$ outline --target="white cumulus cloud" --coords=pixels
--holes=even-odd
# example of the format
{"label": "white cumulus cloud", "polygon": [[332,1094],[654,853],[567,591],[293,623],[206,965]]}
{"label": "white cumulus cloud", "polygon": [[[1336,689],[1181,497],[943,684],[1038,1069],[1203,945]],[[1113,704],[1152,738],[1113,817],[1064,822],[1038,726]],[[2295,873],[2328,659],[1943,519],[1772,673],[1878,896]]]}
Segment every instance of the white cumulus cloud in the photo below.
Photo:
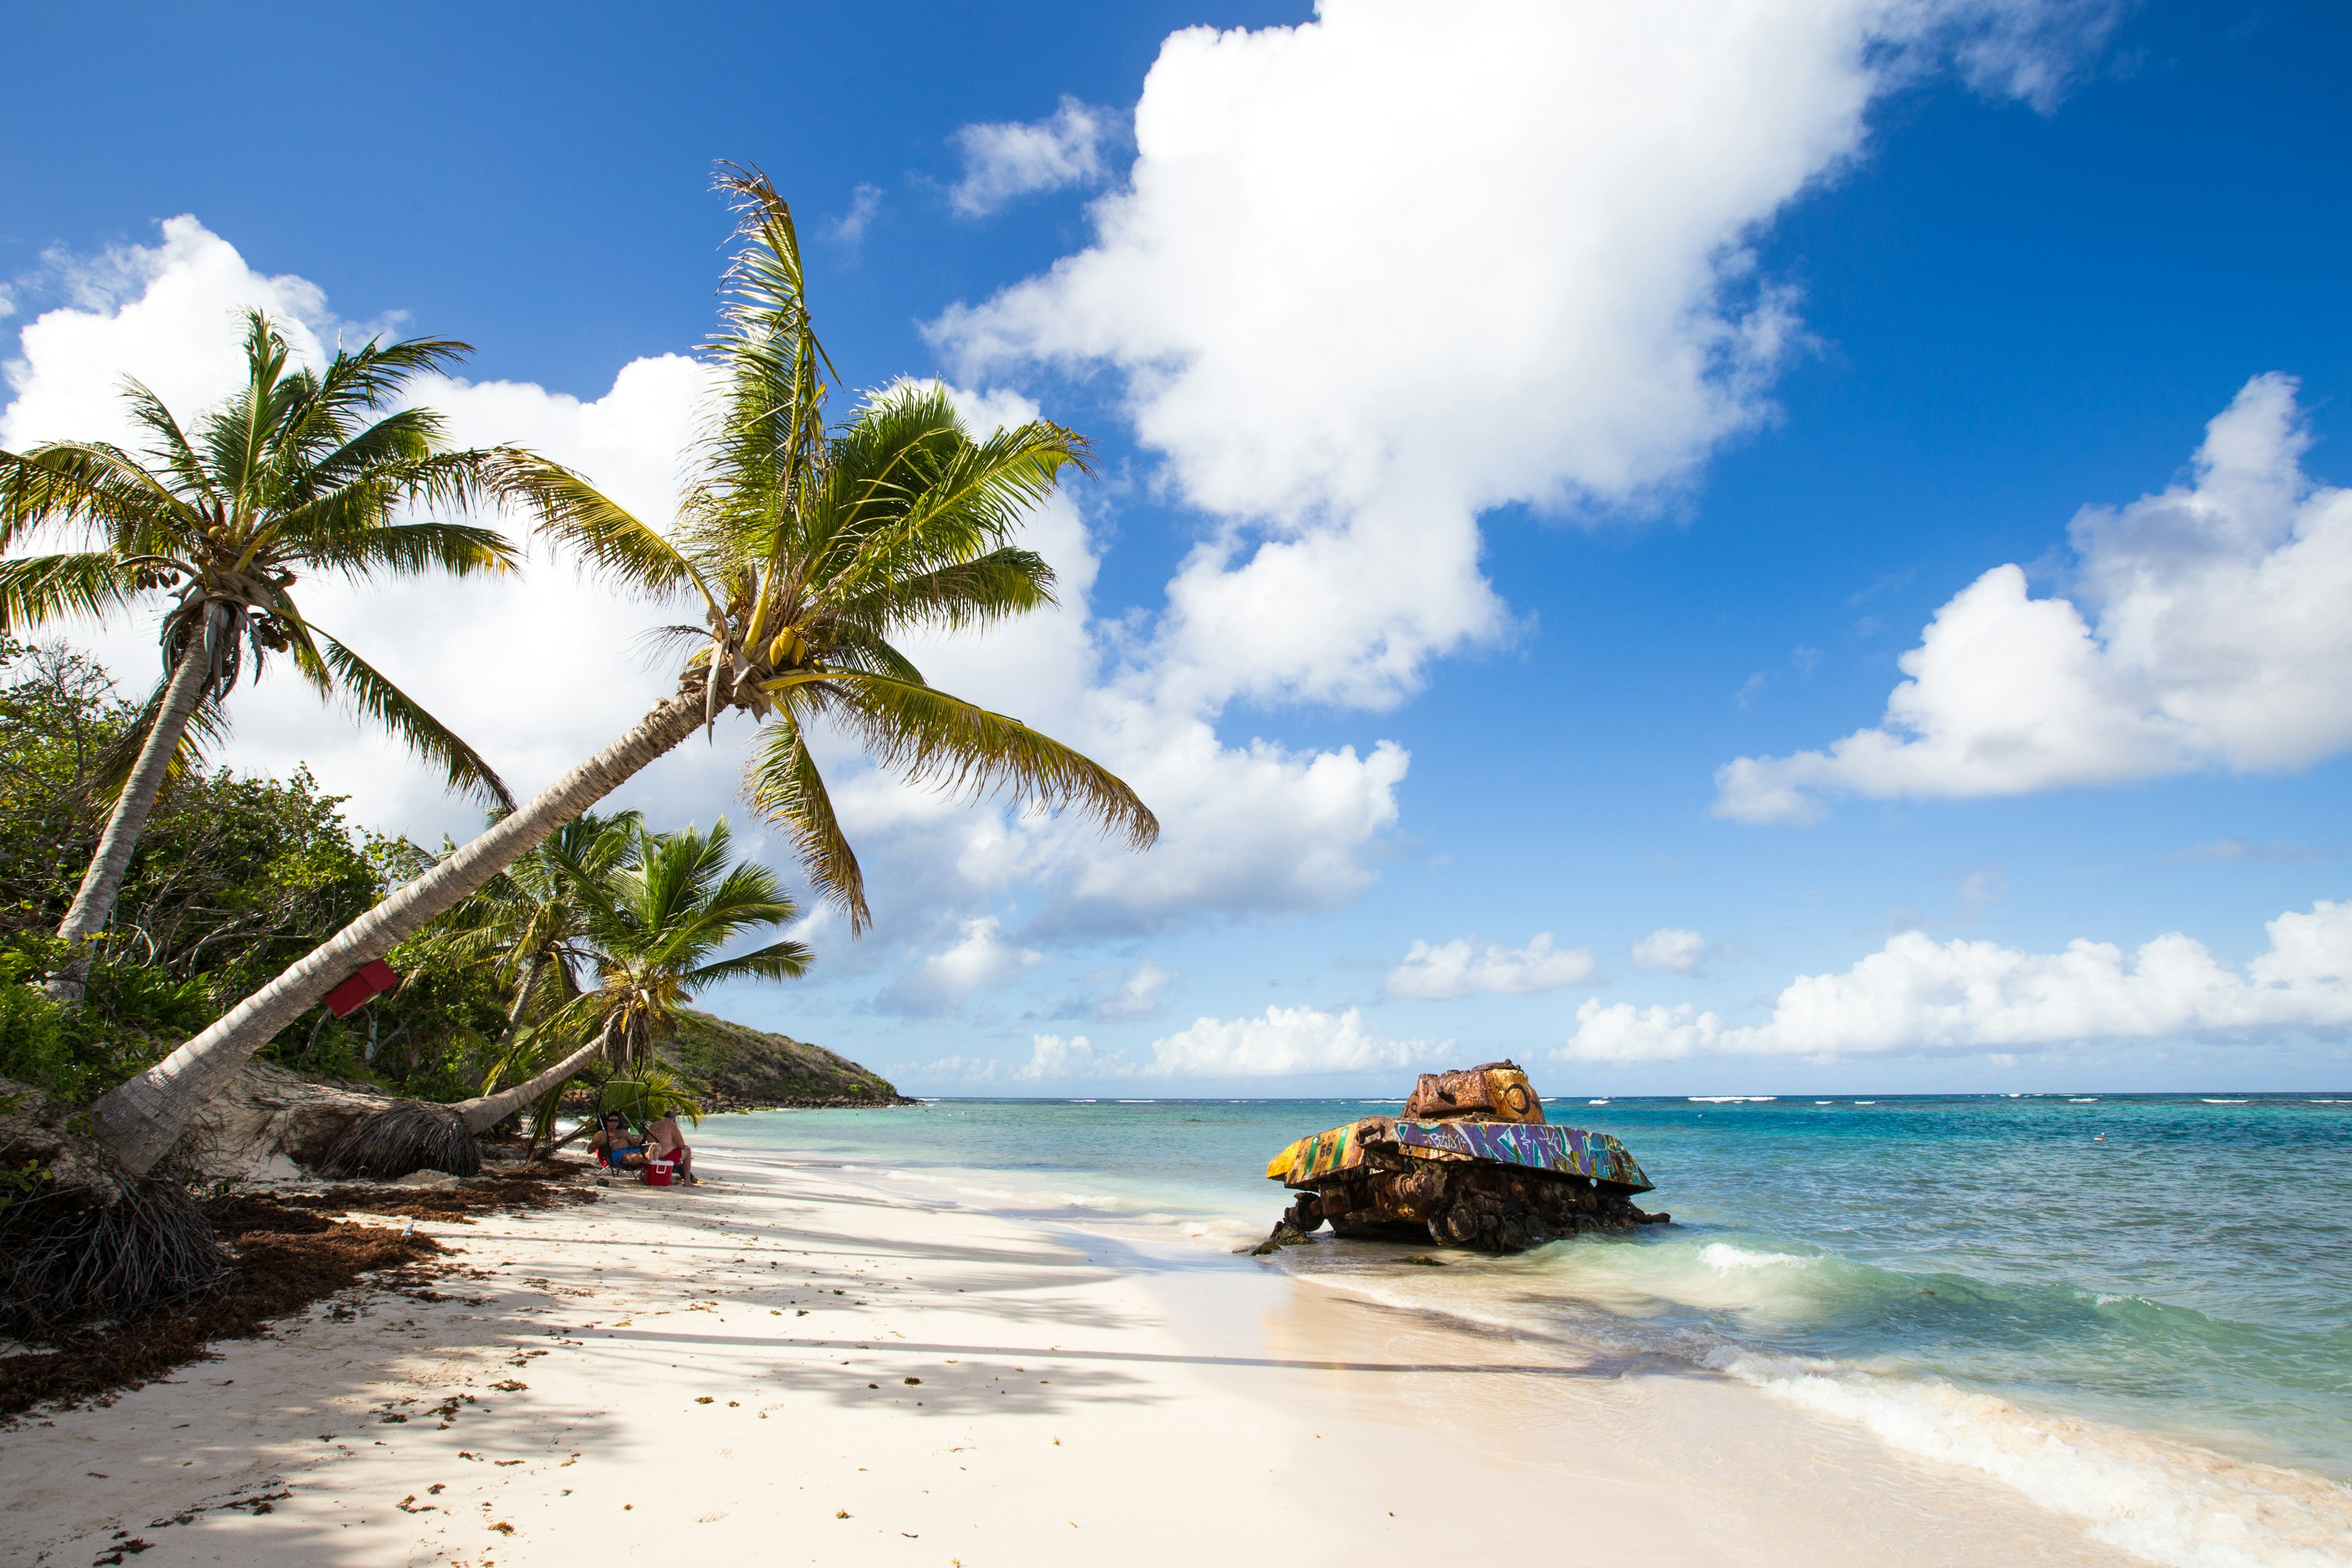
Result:
{"label": "white cumulus cloud", "polygon": [[1141,1070],[1155,1076],[1183,1078],[1254,1078],[1406,1068],[1450,1047],[1452,1042],[1389,1038],[1365,1021],[1356,1007],[1337,1015],[1311,1007],[1268,1006],[1263,1016],[1228,1021],[1202,1016],[1189,1027],[1152,1042],[1152,1060]]}
{"label": "white cumulus cloud", "polygon": [[1979,940],[1937,942],[1916,931],[1901,933],[1844,973],[1800,976],[1781,993],[1769,1022],[1731,1026],[1711,1010],[1586,1002],[1578,1011],[1578,1031],[1562,1054],[1578,1060],[1648,1061],[1702,1056],[1800,1056],[1822,1058],[1906,1052],[1987,1052],[2090,1040],[2236,1035],[2255,1031],[2340,1032],[2352,1024],[2352,902],[2320,900],[2307,912],[2287,911],[2267,923],[2272,946],[2240,971],[2218,960],[2201,942],[2178,932],[2158,936],[2128,955],[2116,945],[2079,939],[2057,953],[2028,953]]}
{"label": "white cumulus cloud", "polygon": [[1112,113],[1065,94],[1055,114],[1034,122],[998,122],[966,125],[952,138],[961,154],[965,173],[949,195],[954,209],[969,216],[985,216],[1023,196],[1073,185],[1099,184],[1105,174],[1102,150],[1118,132]]}
{"label": "white cumulus cloud", "polygon": [[2249,773],[2295,768],[2352,747],[2352,491],[2315,483],[2300,462],[2309,442],[2290,377],[2257,375],[2210,425],[2187,480],[2119,508],[2086,507],[2069,528],[2074,560],[2070,595],[2034,599],[2020,566],[1996,566],[1945,605],[1899,666],[1907,679],[1894,689],[1882,721],[1819,751],[1737,760],[1718,771],[1717,815],[1754,822],[1815,818],[1823,795],[1903,798],[2011,795],[2219,768]]}
{"label": "white cumulus cloud", "polygon": [[1034,1035],[1029,1059],[1011,1073],[1016,1080],[1072,1082],[1087,1080],[1267,1079],[1318,1074],[1400,1070],[1423,1064],[1450,1048],[1453,1042],[1395,1038],[1382,1034],[1352,1007],[1339,1015],[1316,1008],[1273,1005],[1261,1016],[1230,1020],[1202,1016],[1189,1027],[1152,1041],[1148,1055],[1097,1047],[1087,1036]]}
{"label": "white cumulus cloud", "polygon": [[985,915],[961,922],[959,940],[900,978],[878,997],[876,1004],[885,1011],[936,1017],[951,1012],[974,993],[1002,986],[1041,962],[1045,954],[1007,939],[997,918]]}
{"label": "white cumulus cloud", "polygon": [[[635,656],[633,638],[670,615],[622,601],[542,560],[520,578],[456,584],[432,579],[361,586],[324,578],[300,590],[304,609],[476,745],[518,790],[536,789],[632,724],[666,685]],[[317,364],[338,340],[354,345],[375,329],[341,321],[312,282],[254,272],[231,244],[184,216],[164,222],[157,246],[121,247],[84,260],[52,258],[52,281],[69,301],[26,321],[5,374],[12,398],[0,414],[0,446],[14,451],[62,437],[139,441],[122,409],[121,382],[133,374],[154,389],[184,420],[231,393],[241,376],[242,309],[269,311],[303,361]],[[631,362],[603,397],[588,402],[525,384],[426,379],[422,399],[444,413],[460,445],[520,441],[589,473],[624,502],[664,521],[676,506],[678,454],[691,437],[702,372],[683,354]],[[321,707],[282,667],[233,695],[228,759],[239,767],[280,774],[305,761],[365,822],[432,838],[479,820],[394,743]],[[640,782],[705,822],[726,807],[734,778],[732,754],[690,743]],[[158,674],[152,622],[130,618],[75,632],[128,687],[142,688]]]}
{"label": "white cumulus cloud", "polygon": [[938,321],[934,337],[973,371],[1028,363],[1118,374],[1139,439],[1164,455],[1181,496],[1221,520],[1171,584],[1169,674],[1210,706],[1236,694],[1384,706],[1414,689],[1428,658],[1508,632],[1507,607],[1479,570],[1478,512],[1513,501],[1568,511],[1638,502],[1683,483],[1707,452],[1767,416],[1767,388],[1795,330],[1790,299],[1757,278],[1748,242],[1785,204],[1858,153],[1872,99],[1950,43],[1979,76],[2029,95],[2048,90],[2098,8],[1990,0],[1701,0],[1674,5],[1326,0],[1313,23],[1253,31],[1192,28],[1167,38],[1139,98],[1131,178],[1094,207],[1095,242],[1044,274]]}
{"label": "white cumulus cloud", "polygon": [[1033,1037],[1031,1057],[1011,1075],[1016,1079],[1027,1081],[1066,1081],[1133,1076],[1134,1064],[1121,1053],[1097,1051],[1087,1036],[1065,1037],[1041,1033]]}
{"label": "white cumulus cloud", "polygon": [[[1164,666],[1117,660],[1089,604],[1098,562],[1086,521],[1066,494],[1031,514],[1024,538],[1060,572],[1059,606],[979,637],[909,638],[909,650],[940,684],[1078,744],[1133,783],[1162,816],[1160,847],[1140,858],[1076,821],[1016,815],[905,787],[866,770],[848,746],[822,739],[842,815],[865,860],[885,928],[938,917],[940,894],[975,919],[1012,890],[1037,893],[1058,931],[1134,927],[1199,914],[1329,908],[1353,898],[1372,880],[1364,850],[1394,825],[1408,755],[1391,742],[1325,751],[1221,742],[1208,710],[1171,694]],[[677,616],[674,607],[625,603],[543,558],[520,578],[468,584],[318,583],[304,589],[305,608],[481,749],[518,790],[536,789],[626,728],[668,684],[639,654],[639,633]],[[122,376],[136,374],[185,417],[234,390],[241,308],[270,310],[306,361],[369,332],[335,318],[321,289],[301,278],[263,276],[192,216],[166,222],[159,244],[56,261],[47,284],[67,300],[23,323],[0,417],[0,445],[14,449],[63,436],[132,439],[118,392]],[[603,397],[585,401],[526,383],[428,380],[419,390],[465,443],[521,442],[580,469],[649,521],[670,520],[705,374],[691,357],[669,354],[627,363]],[[362,822],[425,837],[467,831],[479,818],[395,746],[328,711],[280,671],[236,693],[226,760],[239,768],[280,774],[305,761]],[[716,746],[690,741],[618,796],[671,818],[709,820],[730,807],[740,764],[740,727],[722,724]],[[131,686],[156,672],[152,624],[127,620],[74,632]],[[957,395],[981,427],[1033,417],[1036,406],[1013,395]],[[908,982],[924,999],[938,995],[923,954]]]}
{"label": "white cumulus cloud", "polygon": [[1163,1004],[1159,993],[1178,975],[1146,958],[1118,978],[1116,987],[1097,1006],[1097,1014],[1106,1018],[1127,1018],[1145,1016],[1159,1010]]}
{"label": "white cumulus cloud", "polygon": [[1700,931],[1664,926],[1634,942],[1632,948],[1632,959],[1637,966],[1664,969],[1685,973],[1695,973],[1707,956],[1707,944]]}
{"label": "white cumulus cloud", "polygon": [[1595,965],[1589,948],[1556,949],[1552,933],[1538,933],[1523,949],[1491,945],[1479,952],[1468,939],[1455,939],[1439,946],[1416,939],[1403,960],[1385,975],[1384,989],[1391,996],[1423,999],[1454,999],[1479,992],[1513,995],[1532,994],[1582,982],[1590,977]]}

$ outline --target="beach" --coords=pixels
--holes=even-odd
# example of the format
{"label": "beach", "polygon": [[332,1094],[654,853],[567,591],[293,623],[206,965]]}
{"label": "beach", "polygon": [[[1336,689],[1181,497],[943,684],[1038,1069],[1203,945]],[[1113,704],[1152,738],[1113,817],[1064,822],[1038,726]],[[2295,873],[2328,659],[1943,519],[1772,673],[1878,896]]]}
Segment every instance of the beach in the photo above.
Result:
{"label": "beach", "polygon": [[425,1292],[364,1289],[99,1407],[37,1413],[0,1435],[1,1561],[372,1564],[727,1561],[966,1564],[1194,1561],[1333,1563],[1433,1544],[1508,1563],[1604,1552],[1647,1563],[2119,1563],[2137,1561],[1978,1472],[1916,1457],[1704,1368],[1398,1309],[1217,1247],[1089,1234],[912,1195],[805,1163],[710,1156],[698,1188],[607,1187],[593,1205],[420,1226],[449,1247],[451,1271]]}

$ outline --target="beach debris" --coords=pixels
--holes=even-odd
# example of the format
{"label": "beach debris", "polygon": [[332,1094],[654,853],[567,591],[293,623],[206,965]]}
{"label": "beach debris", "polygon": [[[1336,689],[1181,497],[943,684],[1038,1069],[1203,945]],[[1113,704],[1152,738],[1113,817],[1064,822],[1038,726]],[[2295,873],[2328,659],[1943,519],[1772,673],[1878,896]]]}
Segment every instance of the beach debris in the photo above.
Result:
{"label": "beach debris", "polygon": [[0,1165],[12,1176],[13,1201],[0,1202],[0,1333],[21,1340],[49,1338],[66,1331],[185,1302],[217,1292],[230,1277],[230,1258],[216,1243],[213,1227],[183,1186],[168,1179],[126,1177],[99,1150],[74,1108],[13,1080],[0,1079]]}
{"label": "beach debris", "polygon": [[[1325,1222],[1342,1237],[1428,1242],[1494,1252],[1516,1251],[1588,1230],[1613,1230],[1667,1221],[1670,1215],[1644,1213],[1629,1200],[1654,1186],[1628,1151],[1610,1133],[1551,1125],[1526,1073],[1508,1059],[1465,1069],[1421,1076],[1400,1117],[1370,1117],[1298,1140],[1270,1160],[1265,1174],[1302,1194],[1264,1242],[1245,1250],[1262,1256],[1302,1243]],[[1421,1256],[1408,1260],[1432,1267],[1437,1260]]]}
{"label": "beach debris", "polygon": [[481,1171],[481,1150],[457,1113],[443,1107],[404,1099],[354,1121],[331,1144],[315,1166],[317,1173],[333,1180],[358,1177],[389,1180],[422,1177],[408,1184],[422,1186],[455,1186],[455,1178],[477,1175]]}

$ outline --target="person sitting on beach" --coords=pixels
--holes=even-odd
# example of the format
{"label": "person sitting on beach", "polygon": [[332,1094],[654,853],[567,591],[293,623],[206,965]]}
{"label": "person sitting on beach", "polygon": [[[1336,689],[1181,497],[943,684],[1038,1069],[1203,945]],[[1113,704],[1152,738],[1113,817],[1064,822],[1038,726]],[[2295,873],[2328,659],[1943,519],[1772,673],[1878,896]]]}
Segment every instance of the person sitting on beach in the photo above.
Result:
{"label": "person sitting on beach", "polygon": [[681,1131],[674,1114],[667,1111],[648,1126],[646,1134],[651,1158],[675,1162],[677,1179],[688,1184],[697,1184],[691,1171],[691,1152],[684,1143]]}
{"label": "person sitting on beach", "polygon": [[601,1163],[613,1170],[646,1164],[647,1159],[642,1140],[629,1130],[623,1113],[616,1110],[604,1113],[600,1130],[590,1138],[590,1148]]}

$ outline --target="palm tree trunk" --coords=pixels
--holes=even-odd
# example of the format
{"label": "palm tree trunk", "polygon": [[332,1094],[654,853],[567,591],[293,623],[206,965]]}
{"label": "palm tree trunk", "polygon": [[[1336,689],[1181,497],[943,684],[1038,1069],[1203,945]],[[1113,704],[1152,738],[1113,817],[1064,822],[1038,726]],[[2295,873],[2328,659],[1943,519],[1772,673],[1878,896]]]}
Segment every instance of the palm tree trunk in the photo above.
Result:
{"label": "palm tree trunk", "polygon": [[611,1023],[580,1048],[530,1079],[491,1095],[453,1104],[447,1108],[457,1112],[469,1131],[478,1135],[563,1083],[583,1068],[592,1058],[607,1048],[613,1031]]}
{"label": "palm tree trunk", "polygon": [[72,904],[56,934],[69,946],[65,961],[44,985],[52,999],[74,1005],[80,1002],[94,956],[92,942],[110,920],[131,858],[189,721],[202,698],[210,665],[202,637],[191,637],[181,655],[150,733],[112,809],[99,845]]}
{"label": "palm tree trunk", "polygon": [[523,1015],[551,959],[543,952],[532,957],[520,981],[499,1041],[500,1051],[512,1042]]}
{"label": "palm tree trunk", "polygon": [[192,1116],[224,1089],[253,1054],[343,979],[457,903],[555,830],[683,741],[702,721],[699,693],[672,697],[658,704],[631,731],[420,877],[403,887],[150,1069],[110,1091],[95,1106],[98,1136],[119,1163],[133,1174],[145,1173],[176,1142]]}

